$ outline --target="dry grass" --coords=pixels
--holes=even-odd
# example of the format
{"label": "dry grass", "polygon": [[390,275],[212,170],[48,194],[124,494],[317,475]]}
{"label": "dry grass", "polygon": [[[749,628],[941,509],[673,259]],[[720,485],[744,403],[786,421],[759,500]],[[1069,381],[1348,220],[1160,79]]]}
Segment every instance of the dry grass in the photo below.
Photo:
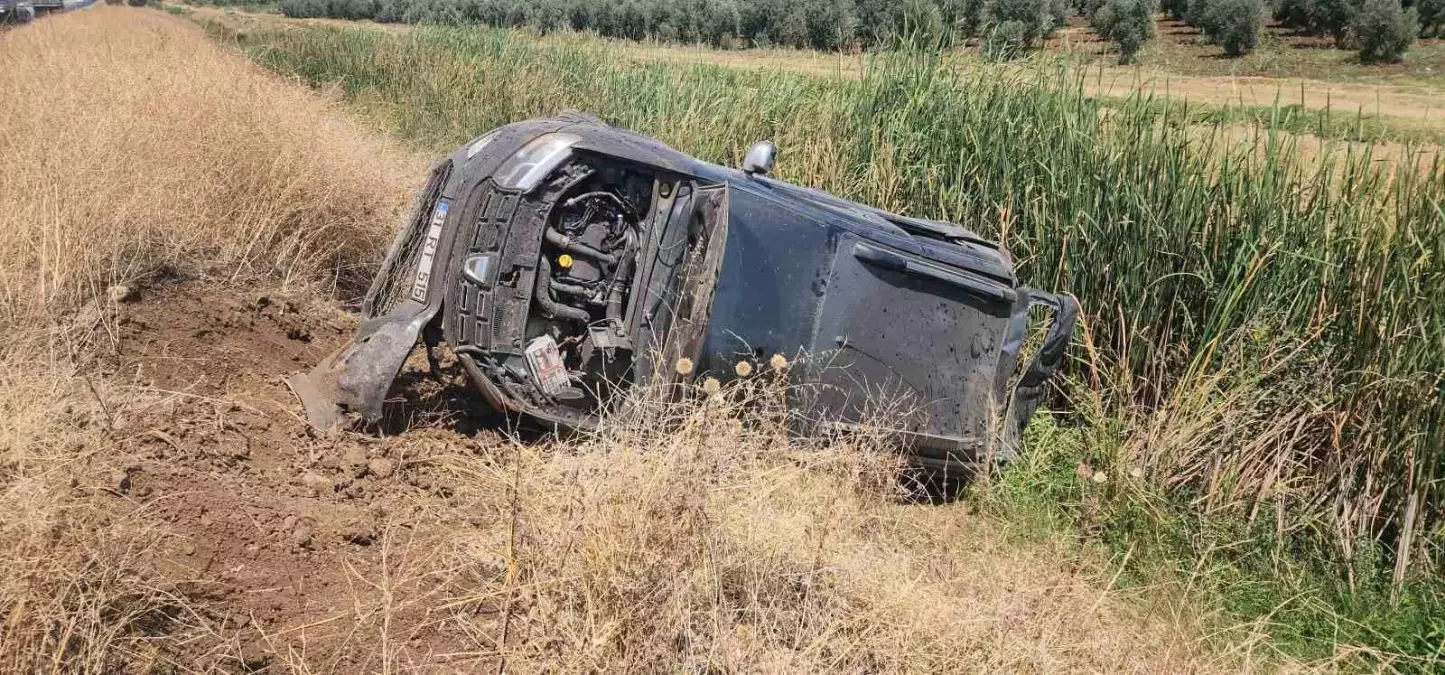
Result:
{"label": "dry grass", "polygon": [[[442,429],[423,431],[406,441],[422,448],[405,465],[447,489],[412,492],[391,504],[375,576],[338,558],[307,563],[349,569],[351,608],[332,621],[379,639],[350,647],[374,670],[503,667],[510,671],[649,670],[942,672],[1015,670],[1172,672],[1239,668],[1206,649],[1196,617],[1166,594],[1130,599],[1110,590],[1107,571],[1060,544],[1015,542],[1002,525],[954,507],[911,505],[899,499],[880,440],[861,439],[814,447],[792,442],[769,415],[738,413],[743,402],[777,398],[762,388],[677,407],[619,416],[600,434],[563,445],[479,444]],[[217,280],[264,278],[307,285],[342,279],[373,260],[421,165],[350,123],[314,94],[268,78],[180,21],[152,11],[100,7],[5,34],[0,51],[0,326],[25,328],[6,347],[0,397],[0,670],[115,672],[169,662],[184,669],[234,667],[234,661],[185,662],[192,638],[205,637],[212,652],[242,647],[153,564],[168,531],[143,509],[119,512],[99,498],[126,468],[120,441],[147,429],[137,410],[148,402],[86,364],[105,348],[106,307],[91,300],[114,282],[140,280],[164,269]],[[258,628],[260,644],[277,666],[304,673],[337,669],[301,627]],[[440,625],[450,640],[419,645],[411,638]]]}
{"label": "dry grass", "polygon": [[86,466],[106,444],[103,423],[87,414],[70,415],[51,401],[67,397],[65,377],[18,367],[12,362],[0,384],[0,511],[0,553],[6,573],[0,583],[0,669],[9,672],[45,672],[68,666],[100,673],[124,658],[122,640],[134,627],[168,605],[164,592],[137,573],[132,565],[140,553],[155,543],[158,534],[145,524],[128,519],[114,520],[89,504],[80,477],[104,477],[105,468]]}
{"label": "dry grass", "polygon": [[308,279],[347,271],[373,260],[420,166],[336,114],[316,96],[266,77],[241,57],[218,51],[200,35],[159,14],[105,10],[46,22],[8,33],[0,47],[0,100],[6,101],[0,131],[0,318],[11,322],[72,307],[113,283],[130,280],[168,266],[229,279],[260,275]]}
{"label": "dry grass", "polygon": [[[560,444],[462,443],[441,428],[413,429],[406,447],[408,469],[447,489],[447,499],[411,495],[390,502],[381,540],[387,565],[353,577],[348,597],[358,629],[372,631],[366,666],[375,671],[446,668],[464,672],[1238,672],[1251,669],[1250,644],[1237,645],[1240,654],[1220,654],[1207,645],[1196,615],[1166,592],[1112,590],[1096,566],[1063,543],[1018,540],[1001,523],[969,514],[965,507],[912,504],[900,498],[895,461],[882,438],[856,437],[812,446],[784,433],[772,386],[746,384],[679,404],[649,404],[612,417],[602,432]],[[325,670],[326,647],[277,630],[265,647],[292,671]]]}
{"label": "dry grass", "polygon": [[813,447],[788,439],[768,385],[748,383],[702,401],[618,415],[603,432],[560,449],[515,445],[505,460],[489,466],[456,457],[439,464],[466,476],[460,511],[492,524],[457,537],[473,579],[460,598],[476,626],[478,658],[503,659],[516,672],[548,670],[779,672],[988,672],[1011,671],[1175,672],[1226,667],[1212,658],[1190,617],[1118,598],[1100,586],[1064,545],[1012,542],[999,523],[969,515],[963,506],[916,505],[900,499],[895,462],[883,438],[856,437]]}
{"label": "dry grass", "polygon": [[100,8],[7,31],[0,40],[0,325],[6,332],[0,380],[0,562],[0,671],[110,671],[150,649],[135,638],[146,631],[178,631],[193,619],[140,564],[163,534],[141,514],[116,514],[96,506],[94,486],[112,484],[110,472],[123,469],[112,432],[118,405],[101,406],[108,384],[79,364],[107,341],[106,288],[164,272],[227,279],[258,277],[324,283],[357,275],[353,268],[374,259],[422,164],[334,113],[326,101],[266,76],[239,56],[218,51],[198,32],[156,12]]}

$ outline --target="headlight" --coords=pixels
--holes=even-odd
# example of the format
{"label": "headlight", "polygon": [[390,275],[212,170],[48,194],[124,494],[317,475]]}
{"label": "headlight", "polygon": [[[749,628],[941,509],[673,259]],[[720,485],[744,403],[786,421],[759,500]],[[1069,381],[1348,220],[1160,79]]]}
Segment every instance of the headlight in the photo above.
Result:
{"label": "headlight", "polygon": [[505,189],[518,189],[529,191],[535,187],[549,174],[569,156],[571,147],[582,139],[578,136],[562,133],[551,133],[539,137],[529,142],[504,163],[494,175],[497,185]]}

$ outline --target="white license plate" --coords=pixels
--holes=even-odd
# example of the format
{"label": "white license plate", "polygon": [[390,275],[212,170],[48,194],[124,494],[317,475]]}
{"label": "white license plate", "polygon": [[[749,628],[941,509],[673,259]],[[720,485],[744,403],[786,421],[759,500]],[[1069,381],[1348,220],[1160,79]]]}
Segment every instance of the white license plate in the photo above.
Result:
{"label": "white license plate", "polygon": [[422,250],[411,295],[412,300],[425,304],[434,258],[438,247],[441,234],[449,209],[449,202],[442,198],[438,203],[430,222],[426,238]]}

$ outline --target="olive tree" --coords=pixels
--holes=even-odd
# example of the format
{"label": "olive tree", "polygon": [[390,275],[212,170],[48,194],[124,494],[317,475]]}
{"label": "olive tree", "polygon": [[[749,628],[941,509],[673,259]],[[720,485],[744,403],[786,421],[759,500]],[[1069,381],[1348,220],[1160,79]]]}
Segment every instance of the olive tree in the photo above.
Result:
{"label": "olive tree", "polygon": [[1367,63],[1400,61],[1413,43],[1419,30],[1414,8],[1405,11],[1399,0],[1364,0],[1355,19],[1354,30],[1360,49],[1360,61]]}
{"label": "olive tree", "polygon": [[1155,10],[1152,0],[1109,0],[1096,10],[1091,19],[1091,25],[1102,36],[1114,42],[1120,53],[1120,64],[1132,63],[1138,50],[1153,35],[1154,29],[1153,15]]}
{"label": "olive tree", "polygon": [[1251,52],[1258,44],[1259,33],[1264,19],[1264,5],[1262,0],[1206,0],[1201,9],[1199,19],[1201,30],[1209,41],[1222,47],[1228,57],[1238,57]]}
{"label": "olive tree", "polygon": [[1417,16],[1420,28],[1420,37],[1445,36],[1445,0],[1417,0],[1416,6]]}

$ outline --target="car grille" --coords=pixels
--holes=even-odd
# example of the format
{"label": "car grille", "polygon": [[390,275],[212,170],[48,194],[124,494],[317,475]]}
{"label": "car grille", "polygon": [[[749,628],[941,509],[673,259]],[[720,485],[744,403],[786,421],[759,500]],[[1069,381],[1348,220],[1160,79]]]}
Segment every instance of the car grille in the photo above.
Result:
{"label": "car grille", "polygon": [[364,303],[362,313],[364,318],[369,319],[388,314],[408,298],[411,292],[430,219],[452,170],[451,162],[447,161],[435,168],[419,197],[409,220],[397,237],[371,286]]}

